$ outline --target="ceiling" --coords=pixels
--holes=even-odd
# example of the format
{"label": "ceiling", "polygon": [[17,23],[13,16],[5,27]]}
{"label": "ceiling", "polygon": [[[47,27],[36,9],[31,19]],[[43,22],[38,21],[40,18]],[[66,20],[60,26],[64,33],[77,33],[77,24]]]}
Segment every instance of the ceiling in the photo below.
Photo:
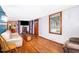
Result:
{"label": "ceiling", "polygon": [[47,15],[57,12],[61,11],[61,10],[73,7],[72,5],[3,5],[1,6],[8,17],[13,20],[33,20]]}

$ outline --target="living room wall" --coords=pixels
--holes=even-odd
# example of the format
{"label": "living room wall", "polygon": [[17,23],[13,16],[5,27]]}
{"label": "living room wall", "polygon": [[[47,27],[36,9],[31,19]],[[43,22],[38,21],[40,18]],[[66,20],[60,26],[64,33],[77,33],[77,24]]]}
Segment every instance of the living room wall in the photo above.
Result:
{"label": "living room wall", "polygon": [[50,40],[60,43],[64,44],[65,40],[66,41],[71,37],[79,37],[79,6],[75,6],[75,7],[63,10],[62,11],[62,35],[53,34],[49,33],[49,20],[48,16],[45,16],[39,19],[39,36],[41,36]]}

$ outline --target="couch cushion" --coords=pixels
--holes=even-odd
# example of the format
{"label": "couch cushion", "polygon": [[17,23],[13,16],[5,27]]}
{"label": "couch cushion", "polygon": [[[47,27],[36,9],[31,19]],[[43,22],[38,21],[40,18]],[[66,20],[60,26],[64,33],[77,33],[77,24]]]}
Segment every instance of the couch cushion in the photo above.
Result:
{"label": "couch cushion", "polygon": [[17,33],[11,33],[10,38],[11,39],[20,37],[19,36],[19,34]]}
{"label": "couch cushion", "polygon": [[79,38],[73,37],[69,39],[70,41],[71,42],[79,44]]}
{"label": "couch cushion", "polygon": [[73,43],[69,41],[67,41],[65,45],[66,45],[67,48],[78,49],[79,51],[79,44]]}
{"label": "couch cushion", "polygon": [[5,41],[6,40],[10,39],[10,31],[8,30],[1,34],[1,35],[4,39],[5,37]]}

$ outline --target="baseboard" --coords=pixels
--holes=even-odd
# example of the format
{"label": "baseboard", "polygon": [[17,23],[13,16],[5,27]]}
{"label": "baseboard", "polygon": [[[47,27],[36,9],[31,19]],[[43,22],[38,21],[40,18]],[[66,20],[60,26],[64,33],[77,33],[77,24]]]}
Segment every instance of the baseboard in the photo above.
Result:
{"label": "baseboard", "polygon": [[53,42],[55,43],[63,46],[64,44],[59,43],[54,41],[41,36],[38,37],[40,37]]}

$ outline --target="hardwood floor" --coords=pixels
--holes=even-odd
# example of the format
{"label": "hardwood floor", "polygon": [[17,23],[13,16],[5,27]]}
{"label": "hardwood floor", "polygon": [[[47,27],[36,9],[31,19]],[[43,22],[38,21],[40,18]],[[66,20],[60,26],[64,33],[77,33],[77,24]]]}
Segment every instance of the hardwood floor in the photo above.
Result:
{"label": "hardwood floor", "polygon": [[45,39],[41,37],[35,36],[33,36],[31,41],[29,41],[27,42],[24,38],[23,41],[23,46],[18,48],[17,49],[17,53],[62,53],[63,52],[63,48],[62,45],[60,45],[52,41]]}

